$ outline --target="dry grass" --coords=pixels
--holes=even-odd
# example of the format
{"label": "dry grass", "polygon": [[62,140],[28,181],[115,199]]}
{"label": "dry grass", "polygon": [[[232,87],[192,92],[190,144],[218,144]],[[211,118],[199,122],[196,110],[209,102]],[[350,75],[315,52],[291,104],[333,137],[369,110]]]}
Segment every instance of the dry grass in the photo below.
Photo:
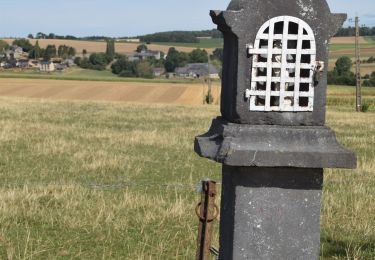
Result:
{"label": "dry grass", "polygon": [[[330,39],[330,43],[333,44],[354,44],[355,42],[355,37],[334,37]],[[366,37],[360,37],[359,39],[359,43],[362,44],[366,44],[369,42],[364,38]]]}
{"label": "dry grass", "polygon": [[199,160],[192,152],[192,138],[206,117],[214,117],[217,107],[208,110],[166,105],[147,105],[133,104],[41,101],[15,98],[1,98],[0,105],[0,184],[0,258],[17,259],[56,259],[60,258],[101,259],[190,259],[195,250],[196,220],[193,210],[198,197],[195,187],[199,180],[209,176],[218,178],[218,166],[206,168],[207,162]]}
{"label": "dry grass", "polygon": [[[124,82],[101,82],[79,81],[74,81],[34,79],[12,79],[0,78],[0,96],[11,96],[26,97],[54,99],[83,100],[121,101],[149,103],[158,103],[181,104],[199,105],[203,103],[204,93],[207,93],[207,84],[172,84],[150,83]],[[215,102],[217,102],[220,92],[219,83],[214,83],[212,91]]]}
{"label": "dry grass", "polygon": [[[89,41],[69,40],[47,39],[38,39],[40,47],[44,48],[48,45],[55,45],[57,46],[62,45],[66,45],[71,46],[75,48],[78,54],[82,53],[83,49],[86,49],[88,53],[101,52],[105,52],[106,48],[106,42],[102,41]],[[117,53],[126,54],[134,53],[139,43],[119,43],[117,42],[115,46]],[[162,52],[167,53],[170,47],[175,47],[177,50],[185,52],[191,52],[194,48],[190,47],[176,46],[170,45],[172,46],[167,46],[152,44],[147,45],[148,49],[153,50],[164,51]],[[10,44],[15,40],[13,39],[2,39]],[[37,40],[34,39],[30,39],[30,41],[34,46]],[[210,53],[214,50],[210,48],[208,50]]]}
{"label": "dry grass", "polygon": [[[206,177],[220,180],[220,165],[200,158],[193,153],[193,137],[208,129],[211,119],[219,113],[217,106],[178,106],[174,105],[72,101],[61,101],[0,97],[0,259],[193,259],[195,254],[197,222],[193,209],[199,197],[194,188],[198,181]],[[356,171],[340,170],[326,170],[322,217],[322,259],[375,259],[375,177],[375,116],[374,112],[359,114],[353,112],[353,98],[344,96],[352,89],[336,87],[329,92],[338,95],[329,99],[328,123],[336,131],[341,142],[358,154],[359,166]],[[374,101],[374,91],[366,88],[367,98]],[[217,246],[217,230],[214,241]]]}

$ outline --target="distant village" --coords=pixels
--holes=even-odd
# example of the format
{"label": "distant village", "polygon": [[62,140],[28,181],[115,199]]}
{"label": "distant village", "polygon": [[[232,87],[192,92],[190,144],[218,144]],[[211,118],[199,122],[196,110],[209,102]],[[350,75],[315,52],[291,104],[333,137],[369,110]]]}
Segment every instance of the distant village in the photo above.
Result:
{"label": "distant village", "polygon": [[41,71],[45,72],[62,71],[69,66],[74,66],[74,59],[67,59],[62,62],[45,61],[38,59],[29,59],[29,53],[23,51],[23,48],[16,45],[12,45],[9,49],[0,53],[0,59],[3,59],[0,63],[0,68],[5,69],[12,69],[16,68],[23,69],[38,69]]}
{"label": "distant village", "polygon": [[[107,48],[106,53],[94,53],[88,54],[85,49],[79,55],[73,47],[63,45],[61,46],[49,45],[44,49],[40,48],[38,42],[34,46],[26,39],[19,39],[14,41],[11,45],[5,46],[4,44],[0,45],[0,70],[31,70],[43,73],[63,72],[69,68],[74,67],[79,67],[87,69],[102,70],[108,69],[120,76],[132,77],[132,76],[149,78],[153,77],[178,78],[205,78],[220,79],[220,63],[209,64],[207,51],[198,49],[190,53],[179,52],[172,47],[166,55],[160,51],[148,49],[146,44],[140,44],[137,49],[132,54],[122,55],[115,53],[115,42],[107,42]],[[20,43],[21,47],[16,43]]]}

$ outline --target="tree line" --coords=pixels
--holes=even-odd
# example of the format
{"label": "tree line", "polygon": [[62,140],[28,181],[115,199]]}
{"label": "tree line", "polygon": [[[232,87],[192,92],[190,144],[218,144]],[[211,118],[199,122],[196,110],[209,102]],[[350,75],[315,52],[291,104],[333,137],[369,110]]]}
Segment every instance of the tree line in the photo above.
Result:
{"label": "tree line", "polygon": [[[161,32],[140,36],[136,36],[143,42],[170,42],[193,43],[198,43],[199,41],[198,37],[203,37],[222,38],[222,33],[216,29],[211,30],[193,31],[181,31]],[[39,32],[35,34],[35,35],[31,33],[27,35],[29,39],[56,39],[79,40],[98,40],[98,41],[114,39],[115,38],[104,36],[94,36],[78,37],[70,35],[65,35],[67,36],[60,35],[53,33],[47,33]],[[120,37],[123,39],[134,38],[132,37]]]}
{"label": "tree line", "polygon": [[[356,78],[355,74],[351,71],[351,69],[354,63],[352,61],[349,57],[345,56],[344,56],[342,57],[341,57],[336,61],[335,66],[333,70],[328,72],[328,84],[333,85],[342,85],[355,86],[356,84]],[[362,78],[364,79],[362,85],[368,87],[375,87],[375,72],[373,72],[369,75],[366,75]]]}
{"label": "tree line", "polygon": [[[339,37],[340,36],[355,36],[356,34],[355,27],[354,27],[348,26],[350,27],[344,27],[339,30],[335,36]],[[359,31],[361,36],[375,36],[375,27],[361,26],[359,29]]]}
{"label": "tree line", "polygon": [[143,42],[170,42],[191,43],[198,43],[199,41],[198,37],[203,37],[222,38],[222,33],[219,31],[215,29],[211,30],[197,31],[178,31],[162,32],[140,36],[136,37],[138,38]]}

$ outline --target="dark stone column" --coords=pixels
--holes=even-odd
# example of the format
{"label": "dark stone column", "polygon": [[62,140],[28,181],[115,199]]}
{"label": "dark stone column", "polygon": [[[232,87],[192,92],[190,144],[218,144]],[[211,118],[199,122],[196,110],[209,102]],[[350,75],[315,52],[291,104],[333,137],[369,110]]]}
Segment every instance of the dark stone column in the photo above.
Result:
{"label": "dark stone column", "polygon": [[290,168],[284,167],[278,168],[239,167],[223,165],[223,181],[220,229],[220,260],[265,259],[318,259],[320,246],[320,216],[323,174],[323,169],[299,168]]}

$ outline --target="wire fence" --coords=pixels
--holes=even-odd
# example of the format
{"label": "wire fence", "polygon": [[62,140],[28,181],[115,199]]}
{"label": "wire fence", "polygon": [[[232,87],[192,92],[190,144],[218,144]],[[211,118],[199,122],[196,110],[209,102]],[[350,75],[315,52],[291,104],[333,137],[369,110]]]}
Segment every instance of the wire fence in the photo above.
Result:
{"label": "wire fence", "polygon": [[[0,188],[36,188],[52,186],[66,187],[71,186],[78,186],[94,190],[105,190],[109,191],[114,190],[121,190],[129,188],[134,188],[152,190],[158,190],[162,189],[167,190],[179,190],[201,192],[201,180],[197,184],[187,183],[173,183],[149,182],[145,181],[141,182],[131,181],[126,181],[122,182],[114,183],[76,182],[6,182],[0,183]],[[352,180],[326,180],[323,185],[325,186],[330,185],[352,185]],[[221,183],[217,181],[217,185],[221,185]]]}
{"label": "wire fence", "polygon": [[[89,183],[75,182],[67,183],[45,182],[4,182],[0,184],[0,188],[35,188],[52,186],[67,187],[74,185],[79,186],[90,189],[97,190],[120,190],[128,188],[158,189],[188,190],[192,191],[201,192],[201,181],[195,185],[190,183],[171,183],[149,182],[130,182],[108,183]],[[217,185],[221,185],[221,183],[217,183]]]}

